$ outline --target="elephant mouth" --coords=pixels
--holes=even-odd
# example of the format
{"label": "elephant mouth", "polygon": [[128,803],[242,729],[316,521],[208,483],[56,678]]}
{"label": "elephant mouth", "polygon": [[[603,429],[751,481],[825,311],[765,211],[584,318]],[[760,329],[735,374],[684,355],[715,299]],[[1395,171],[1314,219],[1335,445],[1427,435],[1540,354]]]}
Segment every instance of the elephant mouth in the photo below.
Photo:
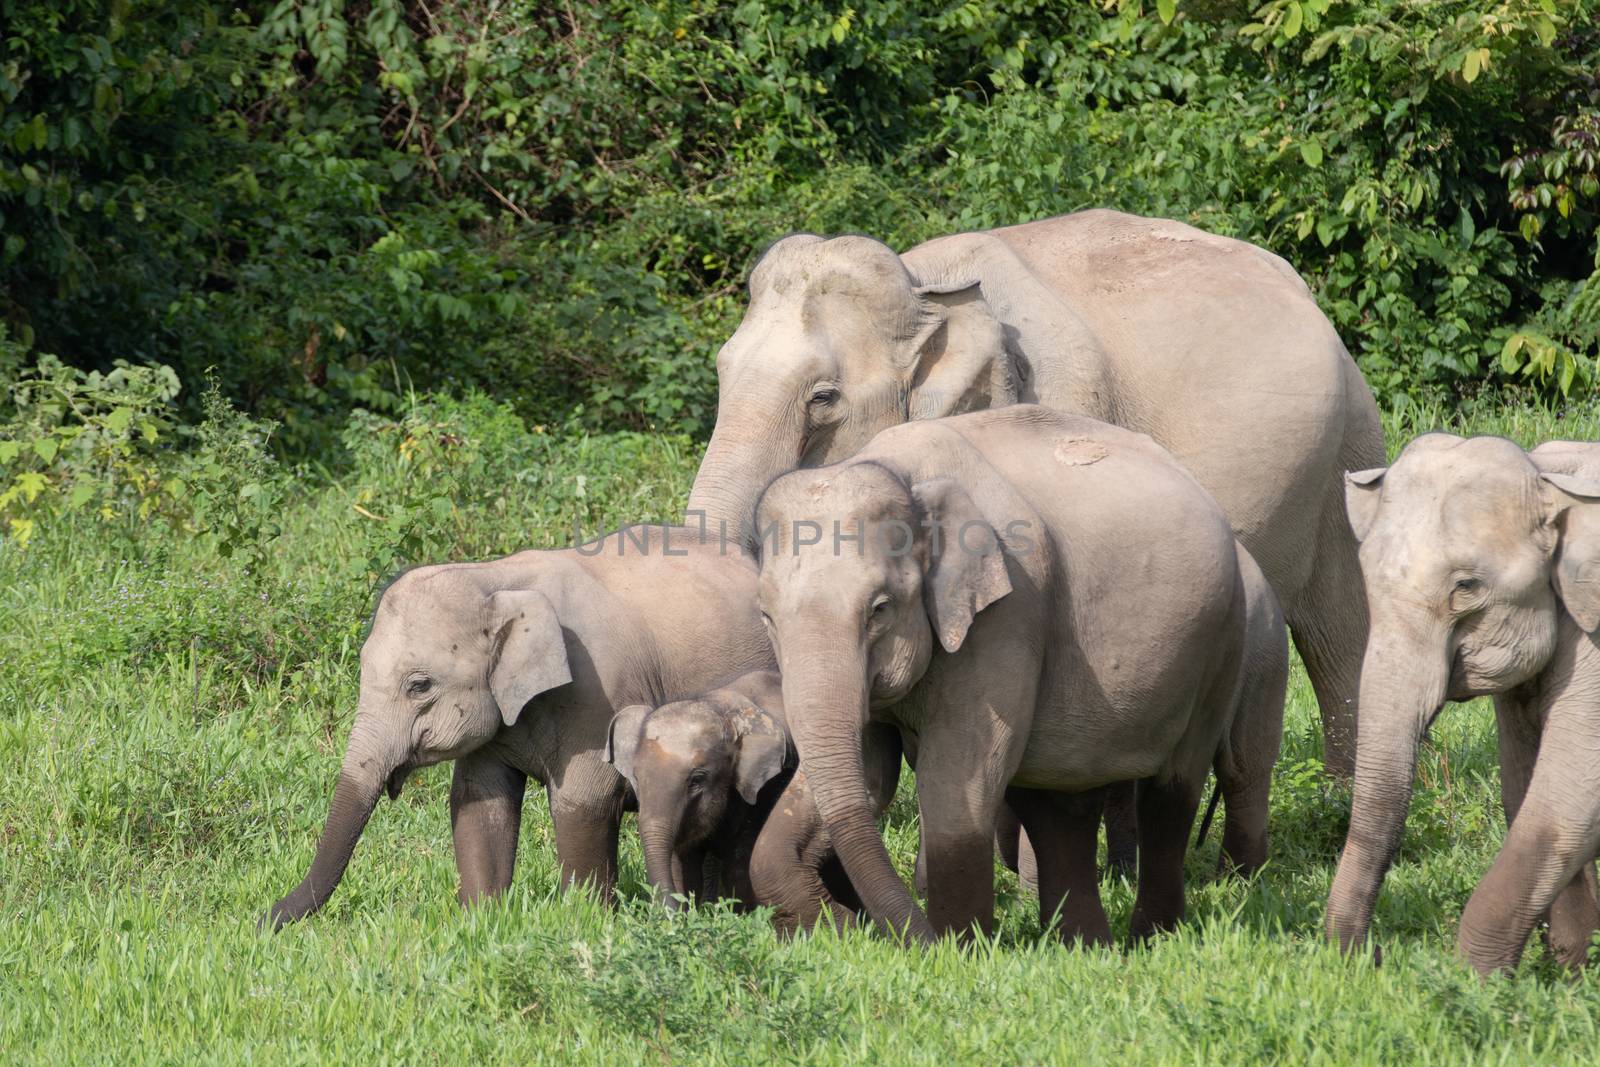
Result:
{"label": "elephant mouth", "polygon": [[391,800],[397,800],[405,780],[414,769],[414,765],[407,763],[401,765],[391,772],[385,782],[385,790]]}

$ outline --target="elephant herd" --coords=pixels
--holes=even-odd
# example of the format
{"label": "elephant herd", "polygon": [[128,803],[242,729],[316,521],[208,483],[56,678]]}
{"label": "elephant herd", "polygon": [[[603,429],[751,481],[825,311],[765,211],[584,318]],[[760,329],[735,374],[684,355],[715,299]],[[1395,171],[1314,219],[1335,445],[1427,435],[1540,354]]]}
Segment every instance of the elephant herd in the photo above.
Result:
{"label": "elephant herd", "polygon": [[[1214,772],[1224,807],[1223,865],[1248,874],[1267,860],[1268,791],[1280,744],[1290,633],[1319,700],[1328,772],[1355,781],[1350,829],[1327,907],[1326,934],[1347,950],[1362,945],[1403,829],[1420,740],[1446,701],[1494,696],[1508,835],[1460,921],[1460,952],[1481,973],[1513,968],[1540,921],[1563,962],[1581,964],[1600,921],[1593,862],[1600,826],[1600,444],[1550,443],[1527,453],[1504,439],[1423,435],[1386,470],[1384,436],[1370,389],[1295,270],[1268,251],[1173,222],[1092,210],[989,232],[942,237],[900,255],[869,237],[788,236],[752,269],[747,315],[718,354],[718,418],[680,527],[629,527],[585,545],[406,571],[380,597],[361,656],[360,699],[323,834],[307,876],[263,920],[274,928],[318,910],[333,892],[382,793],[397,794],[411,769],[454,759],[450,818],[464,904],[510,886],[528,777],[546,788],[563,879],[613,896],[622,812],[636,809],[649,882],[667,907],[723,896],[768,907],[784,931],[868,918],[892,936],[920,941],[992,927],[995,848],[1037,885],[1041,921],[1071,941],[1110,943],[1096,863],[1102,817],[1112,858],[1137,856],[1133,938],[1170,928],[1184,917],[1184,860],[1206,777]],[[895,792],[903,758],[916,772],[921,841],[915,895],[893,868],[877,824]]]}

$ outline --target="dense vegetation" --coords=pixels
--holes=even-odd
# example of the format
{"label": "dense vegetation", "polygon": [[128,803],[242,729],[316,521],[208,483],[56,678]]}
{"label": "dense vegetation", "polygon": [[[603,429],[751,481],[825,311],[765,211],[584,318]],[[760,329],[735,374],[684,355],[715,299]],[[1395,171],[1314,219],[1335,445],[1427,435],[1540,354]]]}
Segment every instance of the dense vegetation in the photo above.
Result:
{"label": "dense vegetation", "polygon": [[[397,418],[364,416],[349,423],[350,468],[329,481],[274,465],[253,425],[214,403],[183,470],[197,498],[224,500],[197,529],[154,511],[142,525],[73,514],[39,527],[25,551],[0,551],[0,1042],[7,1063],[111,1062],[1008,1063],[1591,1063],[1600,1031],[1600,970],[1567,982],[1536,943],[1517,978],[1484,985],[1453,959],[1454,924],[1501,838],[1493,717],[1483,703],[1450,709],[1433,728],[1404,845],[1377,912],[1384,966],[1342,959],[1319,941],[1319,925],[1349,800],[1322,775],[1316,709],[1303,672],[1294,672],[1285,751],[1273,795],[1274,862],[1253,882],[1211,881],[1215,836],[1191,860],[1191,922],[1145,951],[1072,952],[1040,938],[1031,901],[1002,875],[1001,928],[993,944],[905,951],[869,934],[779,942],[761,919],[716,912],[671,916],[651,907],[633,831],[626,832],[621,912],[558,896],[550,824],[537,790],[529,796],[515,887],[503,901],[466,913],[455,906],[444,766],[421,773],[377,813],[327,911],[274,937],[256,932],[253,920],[305,872],[356,702],[356,655],[373,583],[399,547],[429,559],[482,556],[525,544],[564,544],[576,519],[587,528],[678,512],[698,457],[680,438],[634,435],[556,438],[529,430],[504,407],[479,399],[419,402]],[[1547,413],[1477,408],[1448,422],[1529,442],[1565,432]],[[902,870],[914,857],[917,810],[909,787],[894,806],[885,832]],[[1132,891],[1109,881],[1104,888],[1114,927],[1126,930]],[[1394,441],[1432,424],[1440,413],[1419,411],[1390,426]]]}
{"label": "dense vegetation", "polygon": [[408,389],[483,388],[539,424],[707,432],[715,405],[711,354],[738,319],[745,268],[767,242],[793,229],[868,231],[902,247],[943,231],[1013,222],[1096,205],[1180,218],[1274,248],[1304,272],[1381,397],[1452,397],[1511,380],[1562,393],[1593,388],[1600,330],[1595,234],[1600,205],[1600,41],[1592,0],[1065,0],[1047,4],[652,0],[643,3],[377,0],[0,0],[0,313],[14,340],[9,367],[51,352],[76,368],[110,370],[117,360],[173,367],[193,418],[207,367],[233,402],[283,423],[279,446],[328,460],[346,409],[398,413]]}

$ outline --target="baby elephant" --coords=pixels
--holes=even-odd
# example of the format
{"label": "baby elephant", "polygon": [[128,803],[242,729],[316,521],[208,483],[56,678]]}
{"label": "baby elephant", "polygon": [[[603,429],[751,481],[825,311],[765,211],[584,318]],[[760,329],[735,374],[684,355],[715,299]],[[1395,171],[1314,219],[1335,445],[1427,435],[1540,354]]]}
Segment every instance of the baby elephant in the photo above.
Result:
{"label": "baby elephant", "polygon": [[[639,830],[649,881],[666,906],[677,909],[688,895],[700,899],[732,896],[749,906],[755,902],[749,883],[749,858],[757,832],[797,764],[781,714],[781,683],[773,671],[753,672],[699,696],[653,708],[638,703],[624,708],[612,722],[605,757],[632,786],[639,802]],[[716,859],[717,875],[709,879],[702,864],[708,855]]]}
{"label": "baby elephant", "polygon": [[[813,926],[825,908],[838,926],[851,924],[860,904],[830,846],[803,772],[796,772],[796,759],[784,716],[780,678],[775,672],[758,670],[697,697],[656,707],[632,704],[614,718],[606,758],[631,783],[638,798],[640,832],[649,880],[663,902],[676,909],[689,895],[699,899],[732,897],[744,905],[772,905],[776,925],[785,932]],[[876,729],[868,733],[864,755],[875,812],[882,815],[897,787],[901,754],[898,736],[891,730]],[[703,864],[708,855],[716,860],[717,876],[708,877]]]}

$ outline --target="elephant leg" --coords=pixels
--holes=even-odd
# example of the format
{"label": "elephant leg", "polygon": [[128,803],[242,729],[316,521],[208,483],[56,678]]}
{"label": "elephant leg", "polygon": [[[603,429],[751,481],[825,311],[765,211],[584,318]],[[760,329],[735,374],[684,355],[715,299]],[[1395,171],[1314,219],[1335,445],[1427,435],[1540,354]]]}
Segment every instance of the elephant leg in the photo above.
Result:
{"label": "elephant leg", "polygon": [[1547,942],[1551,954],[1569,970],[1578,970],[1586,964],[1595,933],[1600,930],[1600,906],[1597,902],[1597,888],[1595,867],[1592,860],[1581,864],[1578,871],[1556,897],[1550,908]]}
{"label": "elephant leg", "polygon": [[[1018,845],[1018,863],[1017,872],[1019,884],[1025,891],[1038,893],[1039,877],[1036,853],[1028,834],[1024,832],[1020,834]],[[1094,832],[1098,838],[1098,815]]]}
{"label": "elephant leg", "polygon": [[509,887],[514,873],[526,774],[486,755],[475,752],[456,760],[449,799],[455,860],[459,877],[458,899],[464,906],[502,893]]}
{"label": "elephant leg", "polygon": [[[995,837],[996,847],[1001,863],[1012,872],[1018,872],[1020,840],[1022,829],[1019,817],[1009,803],[1002,805],[997,821]],[[918,886],[920,893],[924,887]]]}
{"label": "elephant leg", "polygon": [[[1502,800],[1508,827],[1513,824],[1520,809],[1535,767],[1541,738],[1543,713],[1538,703],[1537,691],[1531,688],[1495,697],[1498,734]],[[1585,962],[1592,935],[1600,925],[1600,906],[1596,900],[1596,883],[1593,864],[1585,864],[1557,896],[1546,916],[1548,920],[1547,944],[1553,955],[1569,968],[1577,968]]]}
{"label": "elephant leg", "polygon": [[1096,864],[1098,831],[1106,790],[1097,788],[1077,795],[1012,787],[1005,796],[1022,823],[1036,859],[1041,926],[1048,931],[1053,926],[1064,942],[1101,946],[1111,945],[1109,924],[1100,900]]}
{"label": "elephant leg", "polygon": [[1138,863],[1137,802],[1137,782],[1129,781],[1106,786],[1104,810],[1107,848],[1106,874],[1113,877],[1130,878],[1136,876]]}
{"label": "elephant leg", "polygon": [[617,849],[623,802],[622,779],[597,757],[589,763],[580,756],[568,762],[562,787],[549,789],[551,814],[563,886],[588,885],[608,904],[613,903],[617,869]]}
{"label": "elephant leg", "polygon": [[[1550,917],[1552,949],[1565,964],[1578,967],[1584,960],[1596,919],[1593,862],[1600,839],[1600,789],[1595,788],[1594,767],[1600,763],[1600,717],[1594,706],[1595,679],[1600,679],[1600,652],[1565,619],[1556,655],[1541,681],[1543,729],[1532,761],[1526,751],[1537,725],[1531,700],[1506,699],[1497,701],[1504,769],[1512,770],[1512,781],[1502,786],[1511,821],[1502,849],[1463,911],[1458,938],[1458,952],[1483,975],[1515,968],[1538,921]],[[1526,773],[1526,791],[1515,805],[1518,773]]]}
{"label": "elephant leg", "polygon": [[1184,861],[1201,791],[1203,772],[1190,781],[1178,776],[1164,783],[1151,778],[1141,782],[1139,790],[1138,819],[1140,863],[1138,887],[1130,927],[1130,937],[1136,941],[1145,940],[1155,932],[1171,930],[1183,919],[1185,911]]}
{"label": "elephant leg", "polygon": [[[852,906],[847,906],[836,899],[838,883],[848,888],[849,879],[827,845],[821,821],[804,772],[796,772],[758,832],[751,854],[749,874],[755,902],[774,908],[772,920],[780,935],[789,936],[800,930],[810,931],[825,912],[838,930],[854,924],[859,904],[851,890]],[[830,866],[838,869],[838,880],[830,884],[823,872]]]}
{"label": "elephant leg", "polygon": [[996,844],[1002,863],[1010,870],[1017,874],[1019,885],[1024,891],[1037,893],[1039,884],[1036,855],[1028,834],[1023,830],[1020,820],[1009,804],[1003,804],[997,824],[996,835]]}
{"label": "elephant leg", "polygon": [[[1315,693],[1322,719],[1325,769],[1331,776],[1348,781],[1354,777],[1359,684],[1369,625],[1368,613],[1355,540],[1345,519],[1342,496],[1325,504],[1325,513],[1334,516],[1334,522],[1325,520],[1310,581],[1284,613]],[[1382,463],[1381,451],[1375,463]]]}
{"label": "elephant leg", "polygon": [[975,930],[987,935],[992,931],[994,915],[994,835],[1006,784],[1021,754],[993,753],[986,745],[974,744],[970,731],[953,729],[925,732],[918,764],[918,796],[927,872],[927,916],[937,935],[955,933],[966,938]]}

